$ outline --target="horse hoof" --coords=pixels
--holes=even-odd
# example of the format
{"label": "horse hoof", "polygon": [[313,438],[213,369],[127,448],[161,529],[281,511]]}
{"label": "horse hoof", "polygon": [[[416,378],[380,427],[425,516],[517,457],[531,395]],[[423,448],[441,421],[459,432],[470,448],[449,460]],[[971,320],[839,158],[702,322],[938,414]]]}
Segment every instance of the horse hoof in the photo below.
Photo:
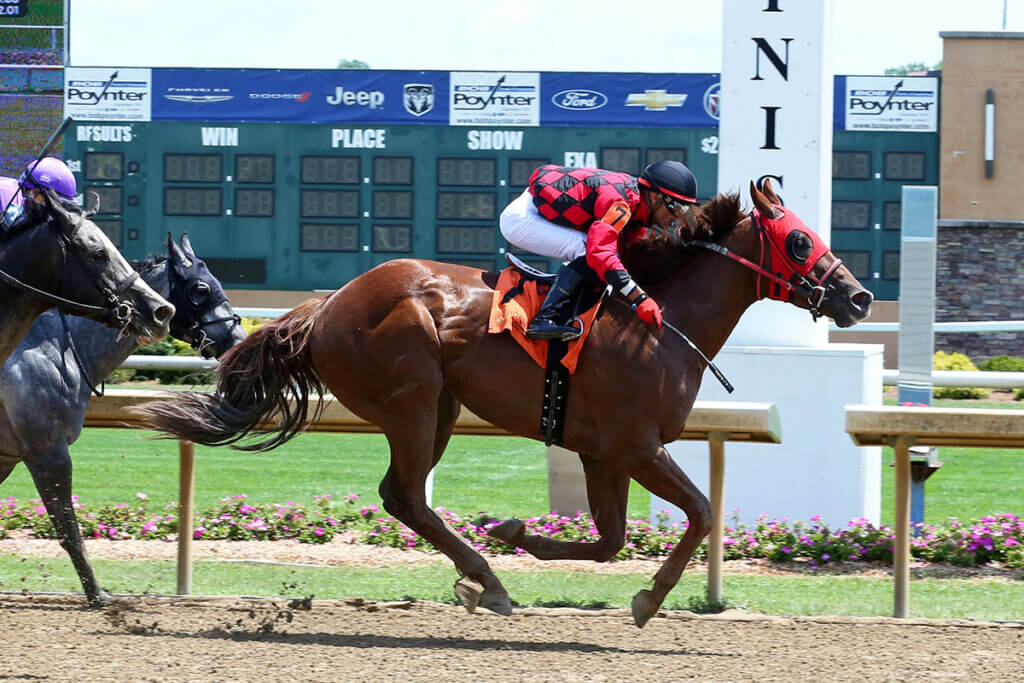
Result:
{"label": "horse hoof", "polygon": [[479,606],[485,608],[502,616],[511,616],[512,612],[512,606],[506,591],[496,592],[485,591],[480,597]]}
{"label": "horse hoof", "polygon": [[112,596],[104,590],[101,589],[97,594],[87,596],[88,603],[90,607],[101,608],[109,606],[113,601]]}
{"label": "horse hoof", "polygon": [[496,538],[512,545],[517,545],[516,541],[520,539],[524,534],[525,530],[525,524],[521,521],[517,519],[510,519],[488,530],[487,534],[492,537]]}
{"label": "horse hoof", "polygon": [[638,628],[643,628],[646,624],[657,612],[660,606],[660,602],[655,601],[652,592],[648,590],[640,590],[634,597],[631,604],[634,621]]}
{"label": "horse hoof", "polygon": [[454,583],[454,592],[461,603],[468,613],[473,614],[479,603],[481,595],[483,592],[483,586],[470,578],[463,576]]}

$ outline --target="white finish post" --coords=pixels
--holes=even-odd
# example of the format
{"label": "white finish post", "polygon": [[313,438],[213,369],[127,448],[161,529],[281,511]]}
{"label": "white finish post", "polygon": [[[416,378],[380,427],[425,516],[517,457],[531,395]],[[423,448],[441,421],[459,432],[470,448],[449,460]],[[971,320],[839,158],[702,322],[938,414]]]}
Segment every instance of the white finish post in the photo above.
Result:
{"label": "white finish post", "polygon": [[[828,243],[830,238],[831,168],[833,121],[833,77],[831,52],[832,0],[725,0],[723,4],[723,59],[721,85],[720,148],[718,171],[718,192],[738,191],[749,207],[748,188],[750,181],[769,175],[782,200]],[[828,331],[825,320],[813,323],[807,314],[780,302],[765,301],[753,305],[740,322],[727,344],[813,346],[827,343]]]}

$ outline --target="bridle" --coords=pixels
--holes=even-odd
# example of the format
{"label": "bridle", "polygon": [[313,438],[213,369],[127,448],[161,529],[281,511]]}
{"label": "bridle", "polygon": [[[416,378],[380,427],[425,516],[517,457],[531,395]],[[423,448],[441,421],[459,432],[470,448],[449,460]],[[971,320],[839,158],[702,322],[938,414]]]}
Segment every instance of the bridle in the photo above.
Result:
{"label": "bridle", "polygon": [[[809,267],[806,274],[801,274],[792,261],[768,235],[767,230],[758,211],[754,210],[750,217],[758,231],[760,244],[759,264],[755,263],[717,243],[703,240],[692,240],[686,243],[704,248],[727,257],[758,273],[756,285],[757,299],[770,298],[791,303],[795,293],[807,299],[811,316],[815,321],[823,315],[820,309],[830,290],[834,292],[835,286],[831,281],[836,272],[843,262],[838,256],[819,278],[811,276]],[[766,256],[771,252],[774,261],[778,258],[792,270],[792,275],[788,280],[777,274],[771,272],[764,267]],[[769,279],[774,286],[762,293],[762,279]]]}
{"label": "bridle", "polygon": [[[128,329],[136,312],[134,303],[121,297],[133,284],[139,276],[134,270],[113,288],[109,287],[102,283],[94,283],[97,288],[107,301],[106,305],[98,306],[81,303],[35,287],[0,269],[0,281],[14,288],[30,294],[69,313],[91,317],[98,317],[104,320],[116,321],[120,327],[119,338],[128,335]],[[56,231],[60,238],[59,244],[62,264],[61,273],[66,272],[67,255],[69,251],[87,267],[85,260],[73,247],[72,243],[82,224],[81,220],[75,223],[69,235],[57,225],[51,217],[44,222],[52,229]],[[63,292],[63,278],[59,289]],[[31,229],[39,224],[35,226],[29,225],[24,229]]]}
{"label": "bridle", "polygon": [[[232,321],[236,325],[241,325],[241,317],[232,311],[232,315],[203,319],[195,294],[205,289],[207,294],[213,291],[209,284],[198,276],[183,278],[176,273],[172,264],[168,262],[169,297],[177,312],[171,322],[173,336],[190,341],[191,347],[201,353],[204,349],[216,343],[206,332],[206,326]],[[222,290],[218,300],[204,305],[205,311],[214,311],[220,306],[229,302]],[[192,322],[188,326],[174,323],[181,311],[188,310]],[[181,331],[175,331],[174,327]]]}

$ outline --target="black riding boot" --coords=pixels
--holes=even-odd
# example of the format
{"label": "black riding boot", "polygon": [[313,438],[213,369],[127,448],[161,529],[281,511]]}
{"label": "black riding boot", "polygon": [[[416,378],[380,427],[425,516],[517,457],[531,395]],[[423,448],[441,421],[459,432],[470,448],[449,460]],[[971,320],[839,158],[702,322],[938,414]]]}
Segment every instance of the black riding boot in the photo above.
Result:
{"label": "black riding boot", "polygon": [[585,257],[581,257],[561,267],[545,298],[541,308],[529,324],[525,335],[531,340],[560,339],[567,341],[578,337],[582,331],[578,324],[573,324],[572,317],[574,312],[573,307],[579,287],[589,279],[589,268],[586,264]]}

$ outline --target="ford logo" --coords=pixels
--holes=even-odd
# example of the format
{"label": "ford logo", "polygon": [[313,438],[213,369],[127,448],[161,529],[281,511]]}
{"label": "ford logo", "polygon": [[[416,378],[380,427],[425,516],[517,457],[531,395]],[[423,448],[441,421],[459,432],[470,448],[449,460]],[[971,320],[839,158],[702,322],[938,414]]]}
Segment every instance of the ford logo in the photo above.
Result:
{"label": "ford logo", "polygon": [[604,106],[608,101],[608,97],[602,93],[596,91],[585,89],[571,89],[561,91],[552,96],[551,100],[554,105],[563,109],[577,111],[583,111],[599,109]]}

